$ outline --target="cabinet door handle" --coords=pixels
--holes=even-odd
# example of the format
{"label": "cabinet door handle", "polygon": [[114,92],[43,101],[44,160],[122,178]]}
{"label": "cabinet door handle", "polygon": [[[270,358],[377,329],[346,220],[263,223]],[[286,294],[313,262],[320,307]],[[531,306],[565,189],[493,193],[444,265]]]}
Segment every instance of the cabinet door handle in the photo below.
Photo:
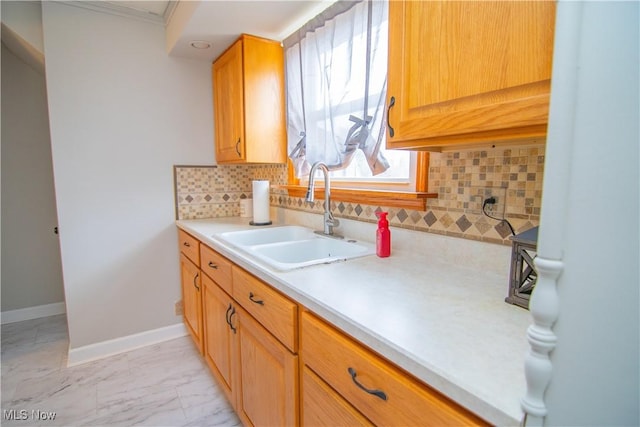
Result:
{"label": "cabinet door handle", "polygon": [[235,149],[237,153],[238,156],[241,157],[241,153],[239,148],[241,140],[239,137],[236,143],[235,148]]}
{"label": "cabinet door handle", "polygon": [[232,307],[232,310],[229,316],[229,325],[234,334],[238,333],[237,332],[237,329],[234,327],[232,323],[232,319],[233,317],[236,313],[235,307]]}
{"label": "cabinet door handle", "polygon": [[188,247],[192,246],[189,244],[189,243],[185,241],[184,243],[183,241],[183,246]]}
{"label": "cabinet door handle", "polygon": [[218,266],[211,261],[208,264],[209,267],[213,269],[218,269]]}
{"label": "cabinet door handle", "polygon": [[197,285],[196,281],[199,276],[199,273],[196,273],[195,277],[194,275],[193,283],[195,288],[199,291],[200,291],[200,287]]}
{"label": "cabinet door handle", "polygon": [[232,308],[232,304],[230,303],[229,302],[229,306],[227,310],[225,315],[226,323],[230,326],[231,326],[230,319],[230,312]]}
{"label": "cabinet door handle", "polygon": [[383,391],[374,389],[369,389],[364,386],[357,381],[356,378],[357,375],[355,370],[349,366],[348,371],[351,376],[352,380],[356,385],[358,387],[368,393],[376,396],[381,399],[385,401],[387,400],[387,395]]}
{"label": "cabinet door handle", "polygon": [[256,304],[263,305],[264,307],[264,302],[265,301],[261,300],[254,299],[255,295],[251,292],[250,291],[249,296],[250,301],[251,301]]}
{"label": "cabinet door handle", "polygon": [[390,137],[394,137],[394,131],[393,127],[391,127],[389,118],[390,110],[395,104],[395,98],[393,95],[390,99],[388,107],[387,116],[387,124],[389,131],[389,133]]}

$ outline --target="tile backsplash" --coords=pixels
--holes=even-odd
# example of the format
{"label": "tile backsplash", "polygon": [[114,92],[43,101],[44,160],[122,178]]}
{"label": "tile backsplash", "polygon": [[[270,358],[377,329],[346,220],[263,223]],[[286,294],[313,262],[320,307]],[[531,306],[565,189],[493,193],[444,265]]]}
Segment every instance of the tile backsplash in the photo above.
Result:
{"label": "tile backsplash", "polygon": [[246,198],[252,198],[252,180],[269,180],[271,185],[284,185],[287,181],[287,172],[286,165],[264,164],[257,165],[225,165],[203,166],[174,166],[174,177],[176,208],[176,219],[197,219],[232,216],[240,216],[240,200]]}
{"label": "tile backsplash", "polygon": [[[494,196],[497,200],[491,212],[493,216],[507,219],[518,233],[537,225],[539,221],[544,163],[544,144],[523,147],[479,149],[456,152],[432,153],[430,157],[429,177],[429,192],[439,193],[437,199],[428,199],[425,211],[333,201],[332,208],[335,216],[369,222],[377,222],[376,212],[382,210],[389,212],[389,221],[392,226],[502,244],[510,244],[510,230],[505,223],[489,218],[482,214],[482,204],[487,197]],[[176,192],[176,215],[178,219],[192,219],[240,215],[240,199],[251,198],[252,179],[268,179],[272,185],[284,185],[288,182],[286,165],[218,165],[214,166],[178,166],[174,168]],[[271,188],[271,205],[282,208],[321,213],[323,209],[322,201],[309,204],[301,198],[288,196],[287,190]]]}

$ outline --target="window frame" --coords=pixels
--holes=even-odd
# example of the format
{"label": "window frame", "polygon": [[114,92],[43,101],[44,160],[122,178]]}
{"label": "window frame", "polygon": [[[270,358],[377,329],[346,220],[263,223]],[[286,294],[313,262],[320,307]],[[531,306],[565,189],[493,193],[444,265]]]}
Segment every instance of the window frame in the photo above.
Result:
{"label": "window frame", "polygon": [[[426,201],[430,198],[437,198],[437,193],[428,193],[429,152],[425,151],[416,152],[415,167],[415,188],[411,191],[393,189],[389,188],[390,183],[370,183],[366,188],[352,186],[349,182],[339,181],[333,181],[331,187],[331,196],[333,200],[354,203],[358,203],[377,206],[395,207],[422,211],[426,211]],[[292,163],[288,158],[288,184],[284,187],[288,192],[289,196],[305,198],[308,186],[296,177]],[[320,180],[315,188],[315,197],[322,199],[324,195],[324,181]],[[406,188],[406,183],[401,185]]]}

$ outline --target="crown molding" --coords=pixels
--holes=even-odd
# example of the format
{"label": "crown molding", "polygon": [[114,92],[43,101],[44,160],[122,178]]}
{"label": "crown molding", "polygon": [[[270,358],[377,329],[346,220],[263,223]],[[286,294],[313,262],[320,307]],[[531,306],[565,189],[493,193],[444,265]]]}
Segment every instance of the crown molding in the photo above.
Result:
{"label": "crown molding", "polygon": [[163,15],[164,24],[165,26],[170,22],[177,7],[178,3],[179,0],[173,0],[168,3]]}
{"label": "crown molding", "polygon": [[142,9],[121,5],[116,2],[100,1],[80,1],[58,0],[61,3],[70,6],[91,10],[96,12],[109,14],[155,24],[165,26],[173,14],[177,5],[177,1],[173,0],[168,2],[167,6],[163,14],[161,15]]}
{"label": "crown molding", "polygon": [[45,63],[44,54],[15,32],[3,22],[1,25],[1,36],[2,44],[6,46],[10,51],[41,75],[45,75]]}

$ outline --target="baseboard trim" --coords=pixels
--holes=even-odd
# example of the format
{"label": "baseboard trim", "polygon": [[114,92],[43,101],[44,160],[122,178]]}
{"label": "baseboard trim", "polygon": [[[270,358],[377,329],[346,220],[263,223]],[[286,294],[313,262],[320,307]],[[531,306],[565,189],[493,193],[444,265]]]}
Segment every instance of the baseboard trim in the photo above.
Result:
{"label": "baseboard trim", "polygon": [[177,338],[183,337],[188,333],[183,323],[180,323],[169,326],[139,333],[76,348],[69,349],[67,366],[71,367],[136,349]]}
{"label": "baseboard trim", "polygon": [[1,324],[6,324],[39,318],[62,314],[66,313],[66,306],[64,302],[55,303],[42,305],[20,309],[5,311],[1,312]]}

